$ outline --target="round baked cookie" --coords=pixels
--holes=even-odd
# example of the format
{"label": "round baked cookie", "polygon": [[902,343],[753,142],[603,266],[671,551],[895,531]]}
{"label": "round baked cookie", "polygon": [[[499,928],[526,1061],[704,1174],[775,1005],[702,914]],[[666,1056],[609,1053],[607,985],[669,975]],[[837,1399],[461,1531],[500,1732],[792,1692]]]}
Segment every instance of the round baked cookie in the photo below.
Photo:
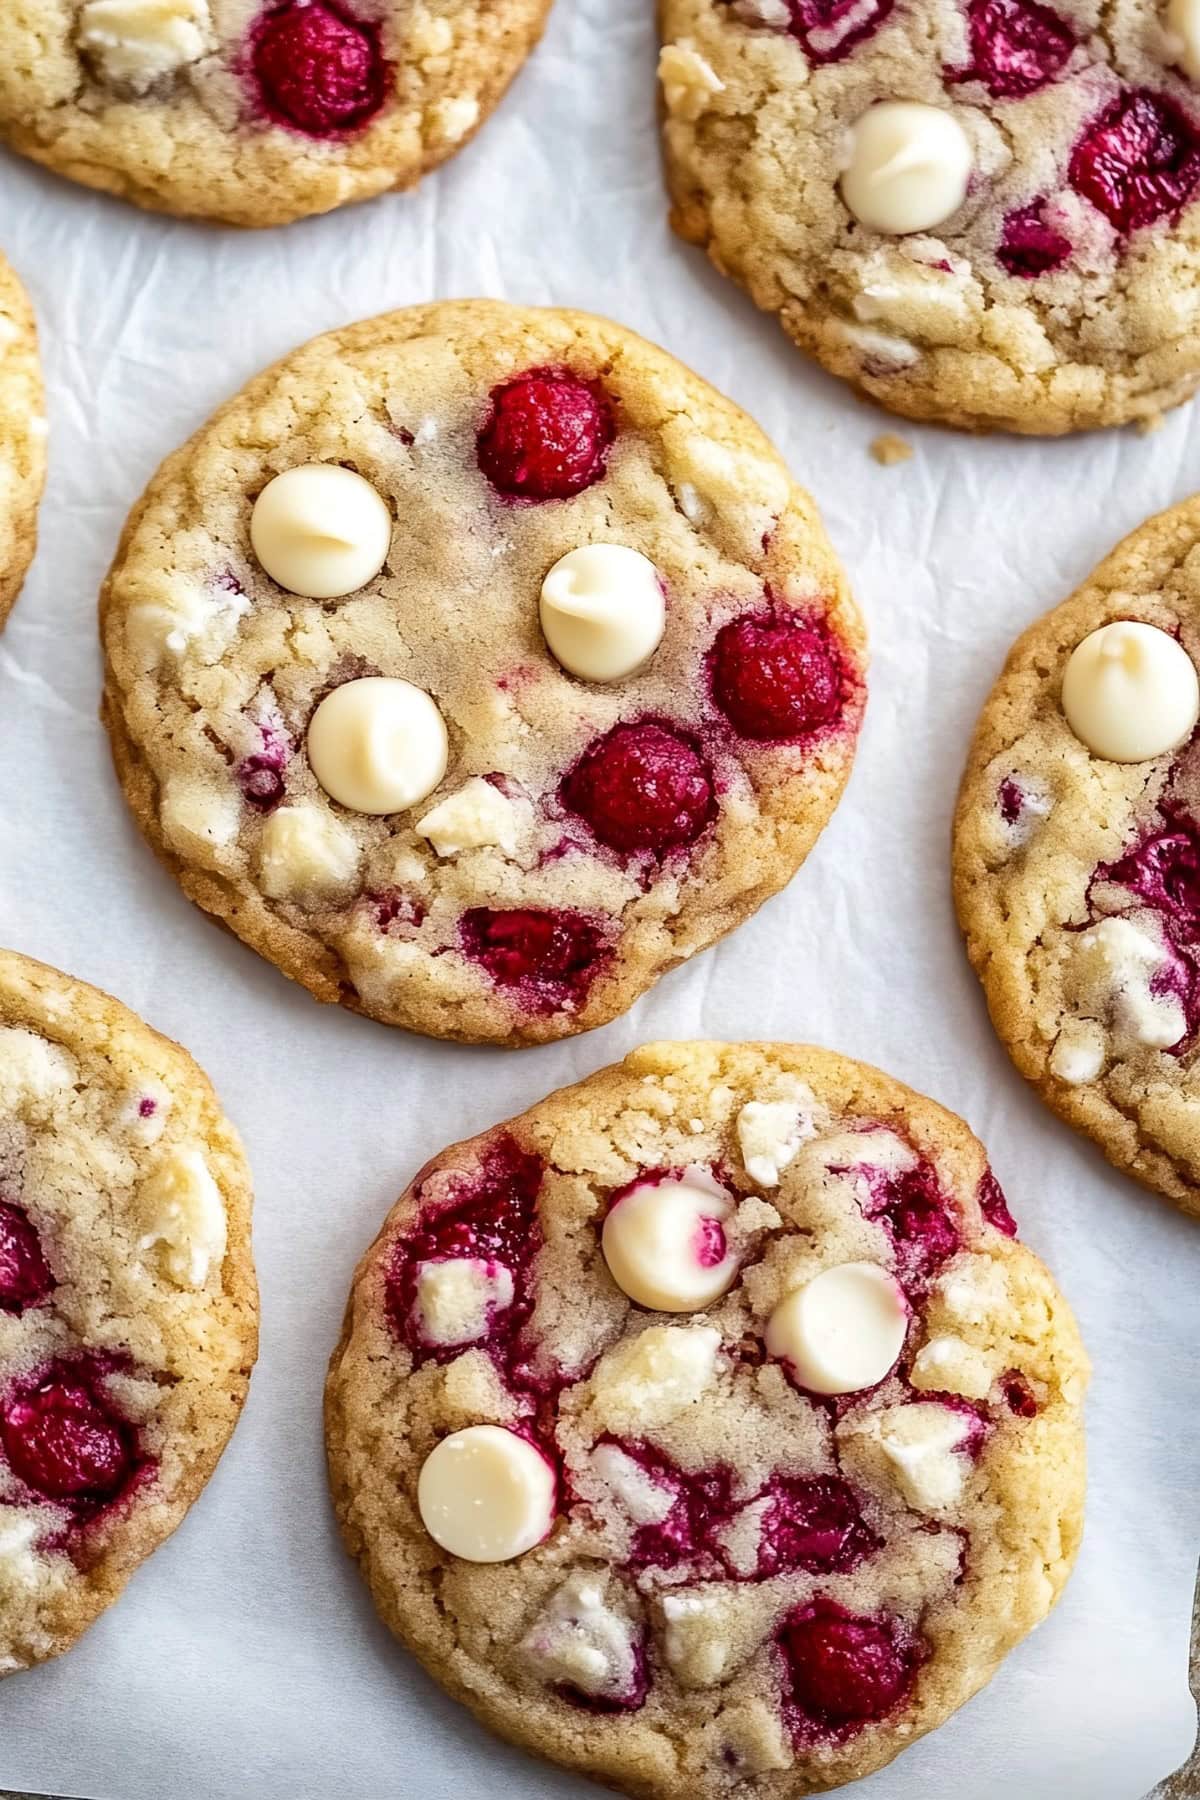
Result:
{"label": "round baked cookie", "polygon": [[144,831],[192,898],[317,996],[435,1036],[518,1045],[555,1038],[608,1022],[663,973],[736,926],[794,874],[832,811],[850,768],[864,698],[862,624],[811,503],[750,419],[664,352],[603,319],[476,300],[402,311],[319,338],[255,380],[158,473],[129,522],[102,597],[107,719],[124,791]]}
{"label": "round baked cookie", "polygon": [[541,34],[551,0],[0,0],[0,140],[65,176],[155,210],[243,226],[274,226],[390,190],[408,188],[464,145],[490,114]]}
{"label": "round baked cookie", "polygon": [[1095,1139],[1111,1161],[1200,1216],[1200,748],[1195,731],[1200,657],[1200,496],[1149,520],[1122,543],[1078,592],[1029,629],[1016,643],[979,720],[960,794],[955,828],[954,875],[958,912],[972,963],[983,981],[993,1023],[1021,1072],[1066,1121]]}
{"label": "round baked cookie", "polygon": [[24,289],[8,262],[0,254],[0,625],[2,629],[36,549],[36,515],[45,477],[47,432],[34,314]]}
{"label": "round baked cookie", "polygon": [[60,1654],[118,1597],[133,1571],[177,1527],[209,1478],[239,1417],[257,1348],[257,1296],[250,1241],[251,1182],[241,1147],[206,1078],[187,1054],[104,993],[12,952],[0,951],[0,1677]]}
{"label": "round baked cookie", "polygon": [[1151,417],[1189,397],[1200,380],[1200,17],[1195,0],[960,0],[660,0],[666,157],[675,228],[745,287],[805,351],[895,413],[964,428],[1054,434]]}
{"label": "round baked cookie", "polygon": [[1072,1316],[1044,1266],[1022,1245],[982,1147],[959,1119],[877,1071],[824,1051],[789,1045],[652,1045],[431,1161],[409,1187],[358,1268],[326,1391],[327,1443],[336,1516],[384,1620],[450,1692],[508,1739],[636,1795],[661,1800],[791,1800],[868,1774],[947,1718],[1051,1608],[1068,1576],[1083,1526],[1084,1452],[1080,1409],[1089,1370]]}

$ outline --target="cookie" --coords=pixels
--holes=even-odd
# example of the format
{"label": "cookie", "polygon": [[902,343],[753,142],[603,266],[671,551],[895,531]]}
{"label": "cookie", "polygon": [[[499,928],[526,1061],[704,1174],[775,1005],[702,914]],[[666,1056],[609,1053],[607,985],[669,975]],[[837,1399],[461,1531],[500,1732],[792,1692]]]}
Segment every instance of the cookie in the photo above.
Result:
{"label": "cookie", "polygon": [[0,254],[0,630],[19,592],[36,547],[36,516],[45,476],[47,435],[35,320],[27,295],[10,266]]}
{"label": "cookie", "polygon": [[321,337],[255,380],[158,473],[130,520],[102,596],[107,721],[124,790],[140,825],[189,895],[316,996],[434,1036],[517,1045],[556,1038],[610,1021],[664,972],[729,931],[794,874],[832,811],[850,768],[863,702],[863,626],[813,507],[755,424],[664,352],[603,319],[476,300],[401,311]]}
{"label": "cookie", "polygon": [[204,1075],[187,1054],[105,994],[11,951],[0,953],[0,1677],[60,1654],[119,1596],[131,1574],[178,1526],[213,1471],[240,1414],[257,1345],[257,1296],[250,1241],[251,1186],[241,1146]]}
{"label": "cookie", "polygon": [[1085,1486],[1081,1406],[1088,1370],[1075,1325],[1047,1270],[1022,1244],[982,1148],[961,1120],[877,1071],[824,1051],[789,1045],[652,1045],[431,1161],[396,1205],[357,1271],[326,1391],[327,1443],[336,1516],[383,1619],[446,1688],[507,1739],[647,1800],[792,1800],[877,1770],[968,1699],[1057,1600],[1079,1543]]}
{"label": "cookie", "polygon": [[1200,1216],[1200,1080],[1194,1056],[1200,1019],[1200,748],[1196,733],[1200,647],[1200,496],[1147,521],[1121,544],[1078,592],[1029,629],[1016,643],[977,725],[958,804],[954,852],[955,899],[971,959],[983,982],[992,1020],[1016,1065],[1060,1117],[1095,1140],[1113,1163]]}
{"label": "cookie", "polygon": [[251,227],[279,224],[413,184],[467,143],[496,105],[541,34],[551,0],[0,0],[0,140],[66,177],[155,210]]}
{"label": "cookie", "polygon": [[1200,15],[1194,0],[1123,0],[1114,8],[1086,0],[660,0],[666,157],[675,228],[743,286],[805,352],[895,413],[968,429],[1057,434],[1151,417],[1191,396],[1200,378]]}

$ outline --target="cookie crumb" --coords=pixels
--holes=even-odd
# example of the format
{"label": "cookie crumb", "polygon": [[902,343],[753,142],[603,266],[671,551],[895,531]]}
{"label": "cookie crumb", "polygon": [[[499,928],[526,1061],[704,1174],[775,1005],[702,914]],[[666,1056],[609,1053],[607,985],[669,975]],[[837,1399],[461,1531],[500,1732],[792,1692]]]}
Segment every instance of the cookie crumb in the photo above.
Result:
{"label": "cookie crumb", "polygon": [[884,433],[873,439],[869,447],[871,456],[880,466],[889,467],[904,463],[911,459],[914,453],[912,445],[895,433]]}

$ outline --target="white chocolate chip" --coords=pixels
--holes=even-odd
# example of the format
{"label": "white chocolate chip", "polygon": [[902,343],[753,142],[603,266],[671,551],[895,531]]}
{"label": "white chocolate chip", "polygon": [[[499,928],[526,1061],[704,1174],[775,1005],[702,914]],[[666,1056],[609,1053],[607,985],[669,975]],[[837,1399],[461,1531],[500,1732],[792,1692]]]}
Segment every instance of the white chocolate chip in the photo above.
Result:
{"label": "white chocolate chip", "polygon": [[498,1262],[462,1257],[423,1262],[418,1266],[414,1321],[422,1340],[439,1348],[474,1343],[485,1335],[495,1314],[511,1305],[515,1293],[512,1272]]}
{"label": "white chocolate chip", "polygon": [[353,835],[328,812],[308,804],[293,806],[281,808],[269,817],[263,830],[259,854],[260,876],[265,894],[273,899],[287,899],[307,895],[317,899],[334,897],[346,891],[356,877],[360,852]]}
{"label": "white chocolate chip", "polygon": [[909,1311],[903,1292],[892,1276],[875,1263],[859,1262],[833,1266],[787,1296],[773,1309],[764,1337],[770,1355],[789,1364],[801,1386],[822,1395],[855,1392],[875,1385],[887,1375],[899,1356],[908,1327]]}
{"label": "white chocolate chip", "polygon": [[885,1456],[894,1469],[902,1492],[911,1504],[923,1510],[938,1511],[954,1506],[961,1498],[970,1465],[961,1448],[971,1429],[970,1420],[954,1409],[930,1401],[885,1409],[871,1421]]}
{"label": "white chocolate chip", "polygon": [[920,359],[921,353],[918,347],[908,339],[847,321],[840,321],[837,325],[841,335],[858,353],[862,363],[872,365],[877,369],[896,371],[915,365]]}
{"label": "white chocolate chip", "polygon": [[144,1229],[138,1245],[140,1250],[158,1250],[164,1271],[176,1285],[201,1289],[207,1282],[212,1269],[219,1270],[227,1250],[227,1216],[221,1194],[198,1148],[176,1150],[159,1163],[140,1187],[138,1199]]}
{"label": "white chocolate chip", "polygon": [[170,847],[185,854],[203,867],[216,868],[224,861],[221,854],[237,841],[241,819],[241,798],[231,789],[221,789],[185,776],[170,776],[163,785],[160,814],[164,838]]}
{"label": "white chocolate chip", "polygon": [[1113,1045],[1120,1054],[1142,1047],[1168,1049],[1186,1035],[1187,1017],[1181,1000],[1173,991],[1154,992],[1154,977],[1171,959],[1150,930],[1126,917],[1106,917],[1074,939],[1069,976],[1074,995],[1089,1009],[1111,1017]]}
{"label": "white chocolate chip", "polygon": [[711,66],[689,42],[664,45],[659,59],[658,75],[668,113],[694,123],[707,108],[713,96],[724,91],[724,84]]}
{"label": "white chocolate chip", "polygon": [[361,589],[379,573],[389,552],[392,522],[390,510],[375,488],[359,474],[334,464],[301,465],[275,477],[259,494],[251,514],[250,536],[255,555],[265,572],[285,590],[312,599],[337,599]]}
{"label": "white chocolate chip", "polygon": [[728,1248],[724,1227],[734,1211],[735,1200],[704,1168],[687,1168],[680,1177],[639,1184],[622,1196],[607,1214],[602,1231],[602,1249],[609,1271],[622,1291],[639,1305],[665,1312],[695,1312],[707,1307],[730,1287],[737,1275],[738,1259]]}
{"label": "white chocolate chip", "polygon": [[632,1621],[607,1605],[599,1578],[579,1571],[560,1585],[519,1646],[523,1656],[544,1683],[564,1683],[593,1698],[617,1700],[631,1693],[637,1681],[637,1644]]}
{"label": "white chocolate chip", "polygon": [[418,1510],[426,1530],[440,1547],[463,1560],[478,1563],[504,1562],[527,1552],[549,1535],[555,1517],[556,1479],[550,1463],[531,1442],[502,1426],[472,1425],[441,1440],[423,1463],[418,1482]]}
{"label": "white chocolate chip", "polygon": [[193,63],[213,48],[215,42],[207,0],[87,0],[78,18],[77,41],[81,50],[92,59],[104,81],[125,85],[142,94],[157,81]]}
{"label": "white chocolate chip", "polygon": [[1200,83],[1200,0],[1169,0],[1166,17],[1168,27],[1173,39],[1172,52],[1178,64],[1191,80]]}
{"label": "white chocolate chip", "polygon": [[991,1388],[996,1372],[990,1359],[981,1351],[957,1336],[948,1334],[935,1337],[922,1347],[912,1365],[911,1380],[913,1387],[925,1391],[942,1391],[973,1399],[984,1399]]}
{"label": "white chocolate chip", "polygon": [[816,1135],[814,1119],[815,1097],[804,1084],[794,1081],[792,1095],[767,1101],[752,1101],[743,1106],[737,1117],[736,1131],[746,1173],[759,1187],[772,1188],[779,1186],[780,1173],[794,1158],[801,1145]]}
{"label": "white chocolate chip", "polygon": [[643,1466],[614,1443],[604,1442],[592,1449],[589,1460],[593,1469],[631,1520],[638,1525],[659,1524],[666,1518],[676,1503],[677,1496],[674,1490],[655,1480]]}
{"label": "white chocolate chip", "polygon": [[665,629],[665,601],[655,565],[634,549],[614,544],[593,544],[571,551],[554,564],[543,581],[540,603],[541,624],[549,648],[562,667],[582,679],[602,683],[625,678],[643,665],[656,650]]}
{"label": "white chocolate chip", "polygon": [[1050,1055],[1049,1066],[1055,1077],[1071,1085],[1081,1085],[1093,1081],[1103,1070],[1107,1047],[1106,1034],[1098,1022],[1088,1019],[1065,1019]]}
{"label": "white chocolate chip", "polygon": [[384,815],[406,810],[427,797],[445,776],[449,750],[446,727],[440,711],[427,693],[404,679],[369,677],[343,683],[324,699],[314,713],[307,734],[307,753],[315,776],[327,793],[345,807],[370,815]]}
{"label": "white chocolate chip", "polygon": [[929,230],[951,217],[964,202],[974,159],[972,144],[956,118],[945,109],[917,102],[884,102],[870,107],[852,128],[848,162],[841,179],[841,195],[853,216],[870,229],[893,235]]}
{"label": "white chocolate chip", "polygon": [[430,840],[439,856],[448,858],[468,849],[495,845],[511,856],[515,853],[517,832],[516,813],[512,801],[493,784],[482,777],[474,777],[457,792],[443,800],[418,822],[416,832]]}
{"label": "white chocolate chip", "polygon": [[592,1377],[592,1407],[601,1430],[608,1429],[618,1435],[637,1435],[666,1424],[697,1403],[713,1380],[721,1343],[720,1332],[710,1327],[656,1326],[614,1347],[602,1359]]}
{"label": "white chocolate chip", "polygon": [[1174,637],[1154,626],[1137,621],[1120,620],[1094,630],[1077,645],[1067,663],[1062,682],[1062,706],[1069,727],[1088,749],[1100,758],[1121,763],[1142,762],[1169,752],[1187,739],[1200,716],[1200,679],[1189,655]]}
{"label": "white chocolate chip", "polygon": [[29,1107],[43,1104],[73,1085],[77,1077],[75,1065],[66,1052],[33,1032],[19,1027],[2,1027],[0,1031],[0,1111],[19,1114]]}

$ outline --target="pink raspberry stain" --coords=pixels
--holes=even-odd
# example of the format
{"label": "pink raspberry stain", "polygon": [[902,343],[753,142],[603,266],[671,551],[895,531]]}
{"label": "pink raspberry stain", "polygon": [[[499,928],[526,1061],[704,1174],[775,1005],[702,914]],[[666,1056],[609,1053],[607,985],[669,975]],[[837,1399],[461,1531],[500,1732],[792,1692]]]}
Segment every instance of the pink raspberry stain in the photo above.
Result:
{"label": "pink raspberry stain", "polygon": [[1200,830],[1188,814],[1173,804],[1164,823],[1166,828],[1153,831],[1113,863],[1098,866],[1088,890],[1093,918],[1097,915],[1091,892],[1096,883],[1113,884],[1128,890],[1144,906],[1153,909],[1161,923],[1167,959],[1151,981],[1152,993],[1174,995],[1181,1003],[1187,1022],[1186,1034],[1169,1052],[1176,1055],[1186,1048],[1200,1028]]}
{"label": "pink raspberry stain", "polygon": [[382,51],[378,24],[359,19],[350,6],[319,0],[289,0],[264,12],[249,40],[249,71],[261,109],[273,122],[317,139],[336,139],[364,128],[385,104],[391,71]]}
{"label": "pink raspberry stain", "polygon": [[920,1296],[941,1265],[958,1251],[962,1243],[961,1223],[953,1201],[941,1188],[934,1170],[924,1159],[915,1168],[897,1173],[867,1165],[856,1171],[862,1176],[867,1193],[862,1210],[869,1219],[882,1221],[892,1238],[899,1277],[905,1288]]}
{"label": "pink raspberry stain", "polygon": [[705,1215],[698,1221],[692,1243],[692,1252],[699,1266],[706,1269],[719,1267],[724,1261],[728,1253],[727,1238],[721,1221],[713,1216]]}
{"label": "pink raspberry stain", "polygon": [[513,992],[530,1012],[544,1014],[578,1010],[585,1002],[593,982],[612,956],[607,928],[580,913],[562,909],[496,909],[479,907],[466,910],[459,923],[459,946],[463,954],[481,965],[497,986]]}
{"label": "pink raspberry stain", "polygon": [[611,405],[599,382],[585,380],[564,369],[534,369],[492,390],[488,413],[477,439],[478,466],[496,491],[513,500],[536,502],[571,499],[602,478],[616,431]]}
{"label": "pink raspberry stain", "polygon": [[40,1376],[11,1390],[0,1406],[0,1444],[12,1473],[38,1498],[66,1507],[77,1523],[90,1518],[122,1496],[149,1463],[140,1453],[136,1429],[121,1417],[104,1388],[101,1368],[94,1362],[60,1360],[50,1365]]}
{"label": "pink raspberry stain", "polygon": [[[414,1361],[447,1360],[459,1354],[462,1346],[436,1347],[421,1339],[416,1306],[419,1268],[424,1263],[466,1258],[507,1270],[513,1281],[513,1303],[492,1315],[484,1345],[515,1388],[528,1384],[522,1373],[518,1339],[533,1310],[532,1268],[542,1241],[537,1202],[545,1167],[540,1157],[522,1149],[512,1137],[504,1133],[489,1142],[474,1170],[435,1173],[435,1200],[406,1234],[396,1241],[386,1279],[387,1305],[393,1329],[413,1353]],[[430,1181],[417,1188],[418,1201],[423,1201]]]}
{"label": "pink raspberry stain", "polygon": [[[1026,279],[1034,279],[1059,269],[1070,257],[1073,245],[1065,235],[1046,222],[1043,216],[1044,200],[1039,200],[1008,214],[1004,221],[1001,239],[996,255],[1001,264],[1010,275]],[[1016,823],[1017,814],[1006,820],[1010,823]],[[1017,784],[1009,782],[1001,786],[1013,786]]]}
{"label": "pink raspberry stain", "polygon": [[716,803],[713,774],[697,740],[668,720],[649,718],[618,725],[593,742],[561,782],[560,797],[567,810],[582,819],[601,843],[621,854],[647,852],[659,858],[695,842],[716,816]]}
{"label": "pink raspberry stain", "polygon": [[1006,824],[1013,825],[1018,823],[1025,809],[1026,797],[1025,791],[1013,777],[1005,777],[1000,784],[997,796],[997,802],[1002,818]]}
{"label": "pink raspberry stain", "polygon": [[24,1210],[11,1202],[0,1198],[0,1312],[18,1314],[45,1301],[56,1285],[37,1233]]}
{"label": "pink raspberry stain", "polygon": [[772,1500],[762,1522],[757,1575],[767,1577],[795,1569],[813,1573],[848,1573],[883,1544],[863,1520],[858,1501],[848,1484],[837,1476],[779,1477],[766,1489]]}
{"label": "pink raspberry stain", "polygon": [[993,98],[1005,100],[1025,98],[1059,77],[1077,44],[1073,29],[1056,11],[1036,0],[970,0],[967,10],[970,61],[966,68],[946,72],[950,81],[979,80]]}
{"label": "pink raspberry stain", "polygon": [[1200,126],[1175,98],[1148,90],[1125,91],[1088,125],[1073,152],[1067,173],[1071,187],[1096,207],[1122,236],[1165,219],[1175,221],[1200,189]]}
{"label": "pink raspberry stain", "polygon": [[926,1641],[897,1618],[886,1614],[857,1616],[829,1599],[821,1598],[790,1616],[781,1630],[779,1641],[785,1675],[785,1709],[795,1742],[804,1746],[823,1739],[844,1740],[869,1723],[880,1721],[895,1711],[911,1691],[919,1667],[929,1656]]}
{"label": "pink raspberry stain", "polygon": [[787,0],[790,16],[789,32],[799,40],[811,64],[820,66],[841,60],[878,31],[893,10],[894,0]]}
{"label": "pink raspberry stain", "polygon": [[788,613],[747,614],[721,628],[708,655],[708,674],[713,700],[740,737],[762,742],[801,742],[834,725],[843,715],[852,685],[839,652],[823,622]]}
{"label": "pink raspberry stain", "polygon": [[238,785],[247,804],[260,813],[269,814],[284,800],[286,787],[285,773],[292,754],[291,740],[280,721],[258,722],[261,745],[260,749],[244,758],[235,771]]}
{"label": "pink raspberry stain", "polygon": [[988,1168],[981,1179],[976,1193],[982,1215],[992,1227],[1007,1237],[1016,1238],[1018,1234],[1018,1226],[1010,1211],[1004,1194],[992,1170]]}
{"label": "pink raspberry stain", "polygon": [[426,910],[422,902],[398,889],[370,893],[365,897],[375,924],[384,935],[398,937],[411,937],[419,930],[426,916]]}

